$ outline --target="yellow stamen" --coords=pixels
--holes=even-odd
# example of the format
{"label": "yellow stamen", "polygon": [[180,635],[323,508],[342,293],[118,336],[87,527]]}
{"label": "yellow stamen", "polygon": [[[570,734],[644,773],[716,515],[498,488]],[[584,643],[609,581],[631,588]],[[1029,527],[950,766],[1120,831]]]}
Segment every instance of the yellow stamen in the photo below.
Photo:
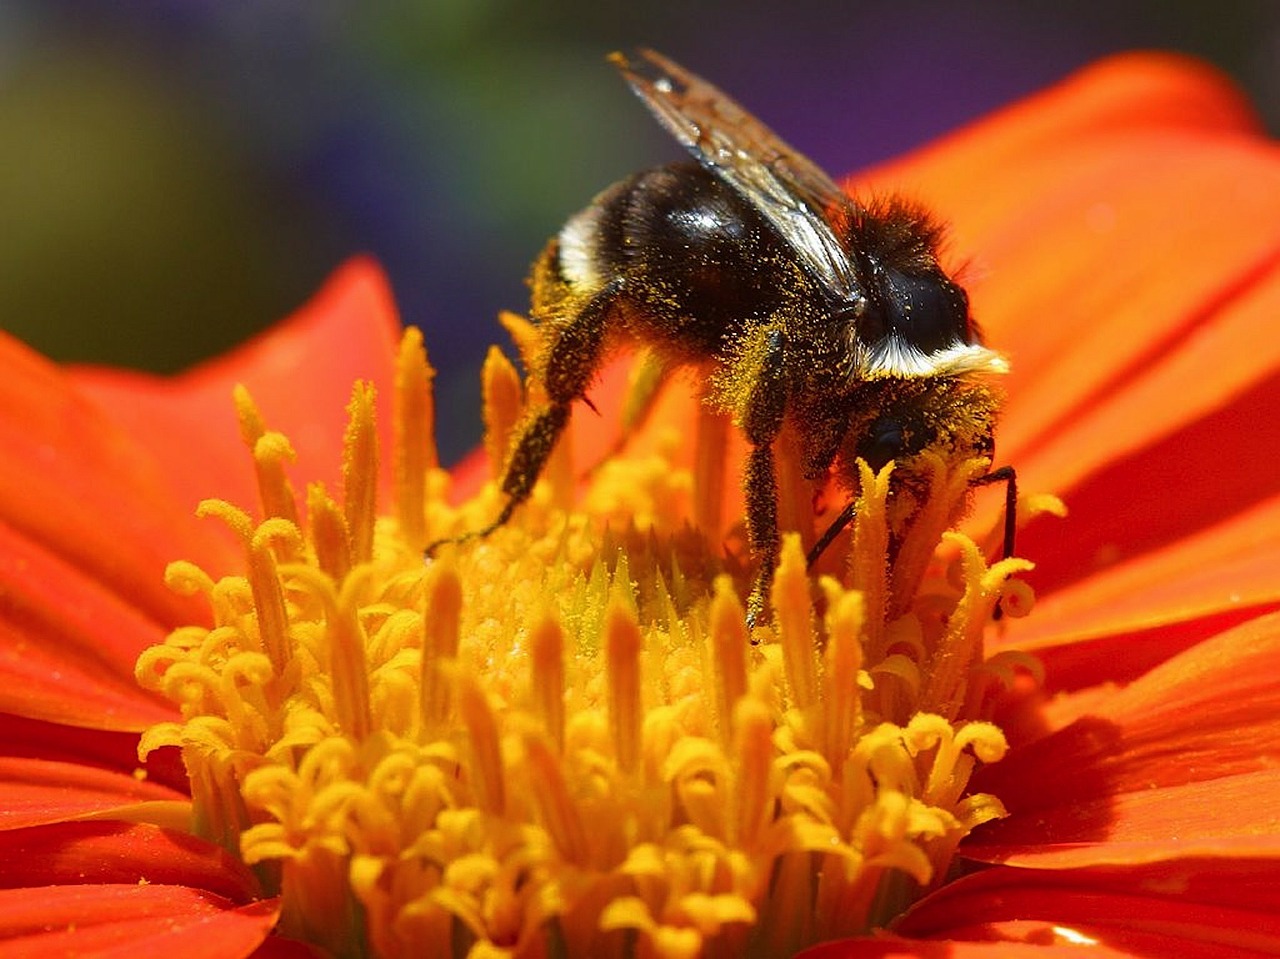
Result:
{"label": "yellow stamen", "polygon": [[640,695],[641,684],[639,656],[642,638],[633,613],[625,599],[616,590],[605,611],[605,636],[606,674],[608,686],[608,714],[615,754],[619,766],[624,773],[635,774],[639,763],[642,713]]}
{"label": "yellow stamen", "polygon": [[716,692],[716,712],[721,743],[727,746],[732,737],[734,711],[747,690],[747,669],[746,656],[749,645],[749,638],[745,623],[745,612],[728,577],[716,578],[709,619],[712,645],[713,679]]}
{"label": "yellow stamen", "polygon": [[351,542],[352,560],[357,564],[371,560],[376,507],[378,464],[378,448],[374,408],[374,390],[371,384],[356,383],[348,409],[349,423],[345,436],[343,462],[344,500],[344,513]]}
{"label": "yellow stamen", "polygon": [[394,469],[396,493],[396,516],[407,545],[414,550],[421,550],[426,544],[424,506],[428,473],[439,465],[434,436],[434,406],[432,389],[435,373],[428,360],[420,330],[409,326],[405,331],[397,356],[395,383],[395,412]]}
{"label": "yellow stamen", "polygon": [[351,544],[344,514],[328,494],[323,484],[316,483],[308,485],[307,508],[310,524],[310,533],[318,566],[332,581],[341,582],[351,569]]}
{"label": "yellow stamen", "polygon": [[[258,466],[263,518],[213,499],[198,511],[229,526],[244,545],[245,574],[216,581],[189,563],[173,563],[166,579],[176,591],[206,597],[211,628],[183,627],[138,659],[137,680],[176,703],[181,718],[149,729],[139,749],[180,746],[192,784],[192,827],[252,865],[284,906],[280,929],[347,959],[408,959],[415,955],[669,957],[786,955],[828,938],[870,933],[946,876],[965,834],[1004,811],[996,797],[970,792],[970,774],[1005,753],[1004,737],[983,712],[996,686],[1035,666],[1007,653],[985,659],[981,640],[996,605],[1024,614],[1032,596],[1013,576],[1030,565],[1013,559],[989,565],[969,539],[947,531],[963,510],[979,461],[923,460],[874,472],[858,464],[854,531],[832,544],[834,578],[812,581],[799,534],[786,532],[770,598],[775,622],[747,631],[742,599],[754,571],[720,536],[719,502],[697,502],[724,474],[731,436],[723,413],[705,414],[693,497],[689,472],[672,467],[669,448],[599,465],[577,507],[567,510],[580,474],[563,444],[545,480],[504,528],[423,562],[425,529],[467,532],[489,521],[502,495],[495,485],[452,507],[430,441],[430,369],[416,333],[406,334],[397,366],[393,514],[379,519],[373,388],[356,384],[344,443],[342,507],[317,483],[307,488],[305,521],[298,519],[282,469],[288,443],[269,430],[245,390],[235,393],[243,433]],[[509,363],[486,363],[486,442],[495,458],[518,415],[519,388]],[[508,317],[526,360],[537,355],[536,329]],[[806,482],[782,514],[811,527]]]}
{"label": "yellow stamen", "polygon": [[867,633],[865,644],[867,658],[873,662],[883,659],[887,651],[886,627],[889,619],[889,570],[886,558],[889,552],[889,535],[887,507],[893,464],[889,464],[878,473],[874,473],[864,461],[858,461],[859,489],[847,577],[851,588],[862,594],[866,612],[865,618]]}
{"label": "yellow stamen", "polygon": [[260,647],[265,651],[277,675],[283,674],[292,658],[293,646],[288,630],[288,616],[270,539],[262,535],[255,535],[249,546],[249,581],[252,591],[254,608],[257,614],[258,639]]}
{"label": "yellow stamen", "polygon": [[549,609],[540,612],[530,634],[530,641],[533,696],[543,727],[558,750],[562,750],[565,742],[565,709],[563,692],[565,685],[564,656],[564,635],[558,619]]}
{"label": "yellow stamen", "polygon": [[815,641],[812,620],[812,605],[809,597],[810,581],[805,569],[805,559],[797,536],[789,536],[784,539],[779,567],[772,587],[772,601],[777,619],[777,629],[782,647],[789,689],[794,705],[802,711],[808,710],[817,699]]}
{"label": "yellow stamen", "polygon": [[450,694],[447,667],[457,656],[459,640],[459,619],[462,602],[461,585],[454,567],[447,555],[434,562],[427,575],[423,646],[420,660],[419,695],[423,730],[434,735],[443,725],[448,715],[453,699]]}
{"label": "yellow stamen", "polygon": [[267,431],[260,413],[248,392],[242,385],[236,385],[233,394],[242,438],[253,456],[261,503],[264,517],[279,517],[297,524],[297,515],[293,491],[284,471],[285,465],[294,462],[295,455],[291,445],[282,434]]}
{"label": "yellow stamen", "polygon": [[483,691],[475,678],[466,674],[456,676],[458,709],[461,719],[467,730],[473,754],[471,767],[474,773],[479,808],[493,816],[502,816],[506,806],[506,792],[498,739],[497,724]]}
{"label": "yellow stamen", "polygon": [[496,346],[490,346],[482,368],[482,393],[485,446],[491,477],[496,480],[501,478],[515,426],[520,414],[522,391],[515,367]]}
{"label": "yellow stamen", "polygon": [[965,698],[970,672],[981,664],[982,632],[989,621],[1006,579],[1010,574],[1031,569],[1033,564],[1021,559],[1003,560],[988,569],[976,546],[966,538],[950,532],[942,537],[960,550],[966,588],[956,608],[947,621],[946,632],[929,666],[927,682],[921,696],[922,706],[954,719]]}

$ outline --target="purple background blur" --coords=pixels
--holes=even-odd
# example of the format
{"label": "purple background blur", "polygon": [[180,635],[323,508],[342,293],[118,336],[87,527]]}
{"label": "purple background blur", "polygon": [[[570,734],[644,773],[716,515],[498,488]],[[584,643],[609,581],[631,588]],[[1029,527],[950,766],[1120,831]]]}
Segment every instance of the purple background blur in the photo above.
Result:
{"label": "purple background blur", "polygon": [[479,439],[478,369],[486,344],[502,338],[495,319],[498,309],[524,310],[527,265],[564,219],[615,178],[680,154],[602,59],[610,49],[651,44],[716,82],[835,175],[893,155],[1046,83],[1107,52],[1139,46],[1192,51],[1220,65],[1251,93],[1273,131],[1280,123],[1280,2],[1083,0],[1077,2],[908,0],[644,3],[603,1],[435,0],[420,3],[311,0],[0,1],[0,325],[55,357],[173,371],[224,349],[301,304],[343,258],[360,251],[373,253],[388,269],[405,321],[423,326],[438,378],[445,459],[452,460]]}

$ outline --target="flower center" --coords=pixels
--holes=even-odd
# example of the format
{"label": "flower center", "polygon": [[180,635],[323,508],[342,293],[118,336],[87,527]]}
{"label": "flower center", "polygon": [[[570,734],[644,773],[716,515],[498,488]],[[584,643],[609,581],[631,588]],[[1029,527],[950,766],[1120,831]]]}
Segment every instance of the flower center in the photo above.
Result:
{"label": "flower center", "polygon": [[[982,636],[997,602],[1014,615],[1030,606],[1027,588],[1007,578],[1029,564],[1007,559],[989,566],[970,539],[947,530],[983,462],[925,462],[926,485],[908,512],[894,498],[891,472],[859,467],[857,520],[824,561],[837,575],[809,576],[799,536],[787,535],[772,590],[773,623],[748,634],[742,602],[748,557],[724,558],[723,536],[702,533],[718,511],[705,491],[726,485],[706,464],[725,462],[723,448],[698,450],[692,469],[673,466],[669,445],[645,457],[612,457],[594,471],[580,508],[569,510],[575,474],[566,449],[556,454],[534,496],[503,529],[423,563],[426,538],[481,527],[502,505],[494,484],[456,508],[446,504],[448,477],[435,466],[428,362],[416,330],[403,340],[396,393],[393,514],[378,516],[373,390],[357,383],[349,411],[341,504],[321,485],[308,488],[304,520],[282,469],[292,454],[286,438],[268,430],[244,391],[235,398],[259,475],[262,519],[218,500],[201,504],[242,538],[246,573],[216,581],[188,562],[169,567],[171,587],[207,596],[214,626],[181,628],[138,660],[138,681],[177,703],[182,719],[149,729],[139,751],[180,746],[191,780],[195,829],[251,864],[283,903],[282,933],[318,943],[338,956],[503,955],[627,956],[786,955],[809,944],[881,927],[945,876],[959,841],[978,824],[1004,814],[996,797],[966,792],[974,765],[1000,759],[1006,740],[983,712],[1003,664],[983,660]],[[518,413],[520,389],[512,367],[495,352],[485,366],[487,447],[498,459]],[[724,445],[726,432],[708,412],[700,442]]]}

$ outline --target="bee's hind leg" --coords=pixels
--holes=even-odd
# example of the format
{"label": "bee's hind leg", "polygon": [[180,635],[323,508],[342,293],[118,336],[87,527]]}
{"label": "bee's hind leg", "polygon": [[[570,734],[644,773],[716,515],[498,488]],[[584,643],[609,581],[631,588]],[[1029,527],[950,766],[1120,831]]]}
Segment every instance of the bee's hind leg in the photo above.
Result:
{"label": "bee's hind leg", "polygon": [[558,329],[554,340],[547,348],[541,377],[547,397],[545,404],[531,411],[522,419],[505,466],[500,486],[507,499],[499,515],[485,527],[454,537],[437,540],[426,547],[425,554],[429,557],[442,545],[486,537],[509,521],[515,510],[529,498],[559,438],[568,422],[572,401],[582,396],[598,367],[609,317],[622,285],[616,280],[591,297],[574,318]]}

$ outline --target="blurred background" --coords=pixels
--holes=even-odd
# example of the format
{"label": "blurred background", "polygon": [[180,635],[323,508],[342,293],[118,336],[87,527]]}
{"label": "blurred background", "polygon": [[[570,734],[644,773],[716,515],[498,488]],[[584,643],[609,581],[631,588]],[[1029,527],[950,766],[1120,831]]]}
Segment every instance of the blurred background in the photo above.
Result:
{"label": "blurred background", "polygon": [[501,338],[496,312],[525,309],[525,271],[547,237],[599,190],[631,170],[676,158],[680,153],[603,61],[608,50],[651,44],[713,80],[835,175],[892,156],[1113,51],[1140,46],[1190,51],[1219,65],[1250,93],[1273,132],[1280,126],[1280,4],[1270,0],[865,0],[861,2],[721,0],[664,4],[597,0],[374,0],[0,0],[0,326],[56,358],[172,372],[221,351],[299,306],[348,255],[372,252],[388,270],[405,322],[422,326],[436,367],[444,459],[452,462],[480,436],[478,369],[486,344]]}

